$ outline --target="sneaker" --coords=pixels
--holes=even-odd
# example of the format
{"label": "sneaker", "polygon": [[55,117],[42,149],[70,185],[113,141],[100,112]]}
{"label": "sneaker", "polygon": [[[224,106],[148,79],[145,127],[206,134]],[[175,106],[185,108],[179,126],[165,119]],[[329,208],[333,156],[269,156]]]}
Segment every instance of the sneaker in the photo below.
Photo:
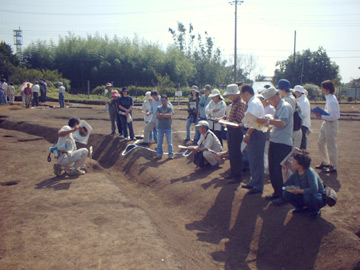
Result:
{"label": "sneaker", "polygon": [[329,165],[331,166],[326,167],[328,168],[323,171],[326,173],[336,173],[337,171],[336,167]]}
{"label": "sneaker", "polygon": [[322,169],[321,170],[325,169],[329,167],[329,165],[326,165],[322,163],[314,168],[318,169]]}
{"label": "sneaker", "polygon": [[124,136],[125,141],[129,141],[129,137],[127,137],[125,138]]}
{"label": "sneaker", "polygon": [[124,139],[124,136],[121,134],[120,134],[117,136],[121,139]]}
{"label": "sneaker", "polygon": [[60,176],[62,171],[61,165],[59,164],[54,164],[53,169],[54,167],[54,173],[56,176]]}
{"label": "sneaker", "polygon": [[115,135],[115,132],[113,132],[109,135]]}
{"label": "sneaker", "polygon": [[76,169],[72,169],[67,173],[72,176],[79,175],[84,175],[85,173],[85,171],[77,168]]}
{"label": "sneaker", "polygon": [[191,140],[187,138],[183,140],[186,142]]}

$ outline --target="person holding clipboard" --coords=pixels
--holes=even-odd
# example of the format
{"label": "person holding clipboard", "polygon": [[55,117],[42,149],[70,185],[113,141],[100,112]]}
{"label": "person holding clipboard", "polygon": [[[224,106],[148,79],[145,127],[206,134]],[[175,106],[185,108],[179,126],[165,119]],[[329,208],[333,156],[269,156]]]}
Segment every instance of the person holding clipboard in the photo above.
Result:
{"label": "person holding clipboard", "polygon": [[318,146],[322,162],[322,163],[314,168],[320,169],[327,173],[333,173],[337,172],[337,148],[336,137],[339,125],[338,120],[340,117],[340,111],[338,102],[336,97],[334,94],[335,90],[334,85],[331,80],[326,80],[321,83],[322,94],[323,93],[326,99],[325,110],[323,111],[318,107],[312,110],[313,113],[315,113],[316,117],[324,120],[321,126],[320,131],[318,142]]}

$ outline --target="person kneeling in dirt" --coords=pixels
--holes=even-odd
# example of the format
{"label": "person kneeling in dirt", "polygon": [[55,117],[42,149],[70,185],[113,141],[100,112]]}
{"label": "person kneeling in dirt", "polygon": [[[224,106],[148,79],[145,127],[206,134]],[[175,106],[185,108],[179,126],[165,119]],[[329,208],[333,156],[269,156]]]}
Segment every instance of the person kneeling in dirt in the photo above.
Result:
{"label": "person kneeling in dirt", "polygon": [[57,144],[58,146],[66,144],[67,140],[71,142],[71,150],[67,152],[60,152],[57,160],[57,164],[54,165],[54,172],[56,175],[60,175],[63,167],[68,167],[72,165],[72,168],[66,172],[70,175],[80,175],[85,174],[84,168],[84,164],[89,151],[85,148],[77,149],[75,141],[73,137],[73,133],[80,129],[80,132],[82,132],[84,128],[79,127],[80,121],[79,117],[71,117],[68,122],[68,125],[63,126],[58,132],[59,137]]}
{"label": "person kneeling in dirt", "polygon": [[[283,197],[286,202],[290,202],[295,208],[293,211],[294,214],[301,213],[309,213],[311,218],[315,218],[320,217],[321,214],[320,209],[326,205],[323,195],[325,193],[323,184],[317,173],[310,167],[311,159],[305,150],[301,150],[301,152],[294,154],[293,158],[290,160],[292,169],[295,171],[284,184],[283,191]],[[286,179],[288,170],[287,166],[283,165],[282,169],[283,179]]]}
{"label": "person kneeling in dirt", "polygon": [[195,153],[194,162],[198,167],[202,167],[207,164],[214,166],[219,165],[221,158],[216,154],[223,151],[221,144],[219,140],[215,134],[209,129],[208,121],[202,120],[196,126],[201,134],[198,142],[198,146],[188,148]]}

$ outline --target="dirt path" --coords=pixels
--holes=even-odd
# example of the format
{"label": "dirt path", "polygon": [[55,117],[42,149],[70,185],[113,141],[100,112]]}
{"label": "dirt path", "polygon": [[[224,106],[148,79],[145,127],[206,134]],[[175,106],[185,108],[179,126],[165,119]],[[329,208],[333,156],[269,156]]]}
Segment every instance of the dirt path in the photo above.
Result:
{"label": "dirt path", "polygon": [[[321,175],[324,181],[338,191],[339,201],[335,208],[324,207],[321,219],[312,222],[301,216],[292,216],[289,206],[275,207],[268,203],[259,195],[246,195],[246,191],[235,185],[227,185],[223,177],[229,167],[228,161],[217,170],[196,170],[190,159],[177,155],[175,159],[156,161],[152,152],[136,149],[125,157],[120,154],[128,143],[108,135],[110,128],[108,117],[101,106],[87,106],[63,109],[38,109],[26,110],[17,105],[12,107],[0,106],[0,164],[0,183],[0,217],[0,269],[270,269],[360,269],[359,183],[356,169],[360,160],[358,134],[360,121],[341,121],[338,141],[340,162],[338,175]],[[55,178],[52,172],[52,165],[46,161],[48,147],[56,141],[56,132],[72,114],[88,121],[95,130],[88,143],[94,147],[94,159],[87,175],[76,178]],[[186,114],[177,110],[174,121],[174,147],[183,142]],[[321,121],[314,120],[309,148],[313,158],[313,165],[319,162],[316,143]],[[143,126],[142,115],[136,110],[134,117],[135,134],[141,134]],[[272,193],[271,185],[267,184],[263,196]],[[343,107],[348,113],[353,108]],[[245,183],[250,176],[245,175]]]}

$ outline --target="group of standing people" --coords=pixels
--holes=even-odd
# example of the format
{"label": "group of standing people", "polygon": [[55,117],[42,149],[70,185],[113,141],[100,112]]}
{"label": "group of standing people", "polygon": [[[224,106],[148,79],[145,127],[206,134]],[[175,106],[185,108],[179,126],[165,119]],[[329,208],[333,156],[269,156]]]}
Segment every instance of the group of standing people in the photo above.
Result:
{"label": "group of standing people", "polygon": [[8,85],[6,82],[6,79],[2,78],[4,79],[1,79],[0,88],[0,105],[6,105],[7,103],[7,99],[9,99],[9,104],[12,105],[14,104],[15,96],[15,90],[14,85],[11,81]]}

